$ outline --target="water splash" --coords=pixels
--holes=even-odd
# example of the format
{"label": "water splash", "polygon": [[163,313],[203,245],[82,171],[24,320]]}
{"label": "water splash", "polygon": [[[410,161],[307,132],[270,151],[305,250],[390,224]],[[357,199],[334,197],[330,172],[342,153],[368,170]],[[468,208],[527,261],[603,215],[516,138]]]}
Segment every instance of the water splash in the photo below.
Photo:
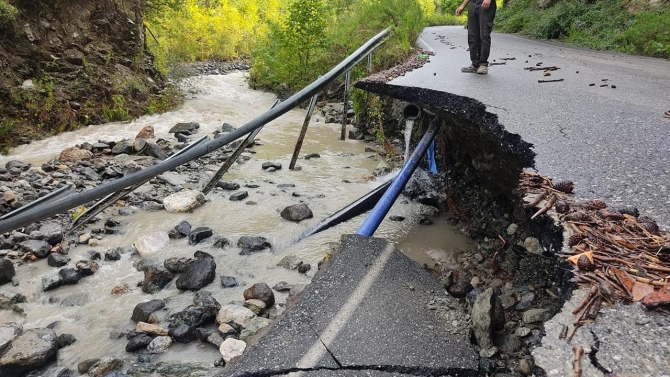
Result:
{"label": "water splash", "polygon": [[404,134],[405,138],[405,151],[404,158],[405,162],[407,160],[409,156],[411,139],[414,123],[415,123],[413,119],[407,119],[406,122]]}

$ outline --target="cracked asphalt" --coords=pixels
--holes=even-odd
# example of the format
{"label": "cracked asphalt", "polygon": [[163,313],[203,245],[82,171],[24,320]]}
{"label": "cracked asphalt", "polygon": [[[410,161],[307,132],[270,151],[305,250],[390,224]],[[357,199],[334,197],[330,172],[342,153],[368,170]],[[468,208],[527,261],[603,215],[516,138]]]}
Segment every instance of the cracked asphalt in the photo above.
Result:
{"label": "cracked asphalt", "polygon": [[[585,199],[601,198],[613,206],[634,205],[666,226],[670,226],[670,120],[662,117],[670,107],[670,61],[576,48],[553,43],[534,41],[519,36],[494,33],[490,62],[506,64],[490,66],[489,75],[463,74],[459,68],[470,63],[467,48],[467,31],[461,27],[433,27],[425,29],[420,38],[420,45],[435,52],[427,65],[390,82],[392,84],[428,88],[474,98],[487,105],[487,110],[498,115],[501,122],[508,131],[520,134],[524,140],[534,144],[537,171],[553,178],[574,180],[576,187],[576,196]],[[544,67],[555,66],[561,68],[545,78],[542,71],[528,71],[525,67],[535,67],[539,62]],[[547,79],[564,79],[563,82],[537,83]]]}
{"label": "cracked asphalt", "polygon": [[466,337],[450,333],[447,318],[426,307],[437,296],[448,297],[437,280],[383,239],[348,235],[343,238],[342,246],[325,268],[321,269],[312,282],[282,318],[270,328],[266,334],[249,347],[241,359],[227,366],[222,376],[250,377],[259,376],[437,376],[468,377],[477,376],[478,356]]}

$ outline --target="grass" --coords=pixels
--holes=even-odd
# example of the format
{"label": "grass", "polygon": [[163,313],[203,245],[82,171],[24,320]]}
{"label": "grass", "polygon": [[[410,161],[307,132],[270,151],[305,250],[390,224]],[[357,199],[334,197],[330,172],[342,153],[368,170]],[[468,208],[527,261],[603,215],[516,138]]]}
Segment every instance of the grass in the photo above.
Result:
{"label": "grass", "polygon": [[670,6],[661,6],[634,11],[627,8],[627,2],[615,0],[601,0],[594,2],[586,2],[579,0],[563,0],[546,9],[539,9],[535,0],[516,0],[498,12],[496,19],[496,29],[505,32],[522,34],[539,39],[555,39],[569,44],[603,50],[608,50],[670,59]]}

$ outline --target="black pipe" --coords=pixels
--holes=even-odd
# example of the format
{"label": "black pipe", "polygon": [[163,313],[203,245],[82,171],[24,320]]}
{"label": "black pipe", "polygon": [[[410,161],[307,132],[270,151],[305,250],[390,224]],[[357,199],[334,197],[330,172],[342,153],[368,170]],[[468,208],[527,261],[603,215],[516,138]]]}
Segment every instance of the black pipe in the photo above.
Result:
{"label": "black pipe", "polygon": [[303,239],[328,229],[332,227],[347,221],[373,208],[389,187],[393,180],[391,179],[337,212],[324,220],[312,228],[308,229],[300,235],[297,242]]}
{"label": "black pipe", "polygon": [[106,184],[66,198],[53,203],[44,208],[36,208],[17,215],[0,222],[0,233],[4,233],[21,227],[28,224],[57,214],[98,199],[132,185],[149,179],[214,151],[274,120],[320,92],[337,79],[351,69],[366,56],[382,44],[389,31],[387,28],[371,39],[334,68],[311,84],[289,98],[273,109],[268,111],[236,130],[195,149],[189,153],[163,162]]}

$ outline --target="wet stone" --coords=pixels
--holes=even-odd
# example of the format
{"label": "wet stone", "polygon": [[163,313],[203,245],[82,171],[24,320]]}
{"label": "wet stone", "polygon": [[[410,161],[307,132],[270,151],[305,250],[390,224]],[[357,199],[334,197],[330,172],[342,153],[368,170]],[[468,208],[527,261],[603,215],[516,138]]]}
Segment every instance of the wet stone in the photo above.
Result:
{"label": "wet stone", "polygon": [[192,230],[188,236],[190,245],[195,245],[200,243],[213,235],[212,229],[207,227],[199,227]]}
{"label": "wet stone", "polygon": [[58,271],[61,278],[61,283],[64,285],[73,285],[78,283],[83,276],[82,272],[80,270],[72,268],[65,268]]}
{"label": "wet stone", "polygon": [[132,321],[136,322],[148,322],[150,315],[156,311],[163,309],[165,306],[165,301],[157,299],[137,304],[134,309],[131,318]]}
{"label": "wet stone", "polygon": [[111,357],[107,357],[102,359],[88,369],[88,375],[91,377],[103,377],[108,375],[112,372],[121,368],[124,364],[123,360],[116,358]]}
{"label": "wet stone", "polygon": [[532,309],[527,311],[523,315],[523,321],[528,324],[533,323],[541,322],[549,318],[550,314],[549,309]]}
{"label": "wet stone", "polygon": [[172,345],[172,338],[168,336],[160,336],[155,338],[151,341],[147,347],[147,352],[154,354],[158,354],[166,352],[168,348]]}
{"label": "wet stone", "polygon": [[178,257],[174,257],[164,260],[164,267],[169,271],[173,273],[179,273],[183,272],[187,269],[190,264],[194,262],[194,258]]}
{"label": "wet stone", "polygon": [[136,352],[146,348],[153,339],[153,338],[146,334],[138,334],[130,339],[127,344],[125,348],[126,352]]}
{"label": "wet stone", "polygon": [[59,346],[59,348],[63,348],[68,346],[76,342],[77,340],[75,336],[70,334],[60,334],[57,339]]}
{"label": "wet stone", "polygon": [[272,247],[270,243],[266,238],[258,236],[254,237],[246,236],[242,236],[238,241],[237,246],[241,248],[242,250],[239,255],[248,255],[254,252],[259,252],[268,249]]}
{"label": "wet stone", "polygon": [[458,298],[462,298],[466,296],[473,288],[471,283],[472,277],[468,274],[464,272],[460,271],[453,271],[452,278],[452,282],[447,288],[448,293],[454,297]]}
{"label": "wet stone", "polygon": [[105,258],[104,256],[105,261],[117,261],[121,259],[121,254],[118,249],[113,249],[106,252],[105,253]]}
{"label": "wet stone", "polygon": [[520,302],[516,305],[515,310],[519,311],[523,311],[529,309],[532,304],[532,303],[535,298],[535,294],[532,292],[527,292],[522,295]]}
{"label": "wet stone", "polygon": [[157,266],[149,266],[144,269],[145,278],[143,283],[142,290],[147,293],[155,293],[161,290],[172,280],[174,275],[164,267],[159,265]]}
{"label": "wet stone", "polygon": [[230,288],[238,286],[239,284],[236,278],[231,276],[221,276],[221,283],[224,288]]}
{"label": "wet stone", "polygon": [[80,270],[84,276],[90,276],[94,274],[99,269],[99,265],[96,262],[88,260],[81,260],[75,263],[76,268]]}
{"label": "wet stone", "polygon": [[192,227],[190,223],[186,221],[182,221],[174,228],[182,237],[186,237],[190,234]]}
{"label": "wet stone", "polygon": [[263,170],[274,169],[273,171],[282,169],[282,165],[280,163],[272,162],[266,162],[262,164],[262,168]]}
{"label": "wet stone", "polygon": [[40,240],[28,240],[20,243],[19,246],[20,250],[26,253],[30,253],[34,254],[37,258],[45,258],[49,255],[50,251],[50,246],[46,241]]}
{"label": "wet stone", "polygon": [[222,249],[230,245],[232,245],[231,244],[230,240],[224,237],[218,237],[214,242],[213,246],[217,248],[221,248]]}
{"label": "wet stone", "polygon": [[231,201],[241,201],[247,198],[249,195],[247,191],[240,191],[242,192],[237,192],[231,195],[229,199]]}
{"label": "wet stone", "polygon": [[92,359],[88,359],[81,362],[77,365],[77,367],[79,374],[84,374],[88,372],[91,367],[99,362],[100,360],[99,358],[96,358]]}
{"label": "wet stone", "polygon": [[214,281],[216,269],[216,264],[214,260],[210,258],[200,258],[191,264],[177,280],[176,283],[177,288],[181,290],[198,290]]}
{"label": "wet stone", "polygon": [[317,158],[318,158],[322,157],[317,153],[309,153],[311,154],[307,154],[305,157],[306,160]]}
{"label": "wet stone", "polygon": [[224,189],[222,190],[232,191],[239,190],[241,186],[237,183],[233,182],[219,181],[218,183],[217,181],[217,187]]}
{"label": "wet stone", "polygon": [[244,291],[244,296],[245,300],[256,299],[260,300],[264,302],[268,308],[275,304],[275,299],[274,294],[272,290],[267,284],[263,283],[257,283],[252,286]]}
{"label": "wet stone", "polygon": [[307,263],[303,263],[299,266],[298,267],[298,272],[302,274],[304,274],[311,270],[311,265]]}
{"label": "wet stone", "polygon": [[278,283],[272,288],[272,289],[279,292],[285,292],[290,290],[293,286],[293,285],[286,283],[288,282],[282,281]]}
{"label": "wet stone", "polygon": [[0,324],[0,355],[6,349],[13,340],[21,334],[23,330],[22,326],[16,323],[12,322]]}
{"label": "wet stone", "polygon": [[389,220],[393,221],[400,222],[405,220],[405,217],[401,216],[393,215],[389,217]]}
{"label": "wet stone", "polygon": [[310,208],[305,204],[298,204],[292,205],[287,207],[282,210],[281,214],[280,214],[282,218],[286,220],[295,222],[299,222],[306,219],[312,218],[313,214]]}
{"label": "wet stone", "polygon": [[52,253],[48,256],[47,261],[48,265],[52,267],[60,267],[64,266],[71,260],[70,257],[60,253]]}
{"label": "wet stone", "polygon": [[183,343],[188,343],[192,342],[196,339],[195,330],[189,326],[184,324],[180,324],[171,328],[169,334],[173,338],[178,342]]}
{"label": "wet stone", "polygon": [[53,330],[49,329],[31,329],[25,331],[12,341],[0,358],[0,376],[21,376],[44,365],[48,362],[56,355],[58,347],[57,337]]}
{"label": "wet stone", "polygon": [[422,225],[433,225],[433,221],[429,218],[424,216],[422,216],[419,221],[419,224]]}
{"label": "wet stone", "polygon": [[76,375],[74,371],[68,368],[63,368],[57,373],[56,377],[75,377]]}
{"label": "wet stone", "polygon": [[62,284],[62,278],[59,273],[49,273],[51,274],[44,275],[41,282],[42,290],[46,292],[47,291],[55,289],[61,286]]}
{"label": "wet stone", "polygon": [[16,274],[14,266],[12,262],[8,259],[4,258],[0,258],[0,285],[7,283],[12,281],[12,279]]}

